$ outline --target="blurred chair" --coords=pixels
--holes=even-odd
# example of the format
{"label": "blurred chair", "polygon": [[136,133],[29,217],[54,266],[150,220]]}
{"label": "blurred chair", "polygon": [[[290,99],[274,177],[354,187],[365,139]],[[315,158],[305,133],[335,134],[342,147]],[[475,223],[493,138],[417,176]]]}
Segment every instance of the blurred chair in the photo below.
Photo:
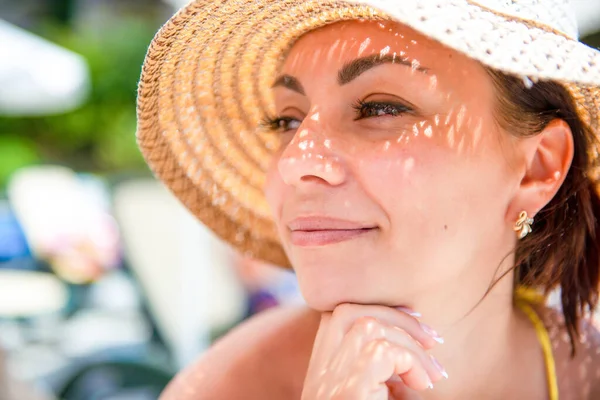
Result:
{"label": "blurred chair", "polygon": [[61,400],[119,400],[156,400],[164,388],[173,377],[156,369],[143,364],[128,362],[105,362],[105,363],[89,365],[79,370],[63,387],[61,392],[57,394]]}
{"label": "blurred chair", "polygon": [[42,395],[31,388],[22,383],[17,381],[11,377],[9,375],[6,369],[6,361],[4,352],[0,348],[0,400],[53,400],[46,395]]}
{"label": "blurred chair", "polygon": [[243,319],[247,305],[245,292],[232,266],[233,259],[231,250],[216,238],[205,228],[159,183],[152,179],[136,179],[116,185],[114,192],[114,212],[121,228],[128,263],[141,285],[161,333],[174,355],[178,368],[187,365],[209,346],[215,333],[224,331]]}

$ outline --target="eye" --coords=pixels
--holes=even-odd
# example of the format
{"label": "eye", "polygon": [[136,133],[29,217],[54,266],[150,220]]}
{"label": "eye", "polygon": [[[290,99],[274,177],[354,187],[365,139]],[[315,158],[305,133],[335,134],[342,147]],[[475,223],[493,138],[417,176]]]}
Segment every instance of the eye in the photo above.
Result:
{"label": "eye", "polygon": [[387,115],[396,117],[406,113],[409,113],[415,111],[413,109],[401,103],[389,102],[366,102],[359,100],[351,106],[356,110],[356,115],[355,120],[358,120],[367,118],[383,116]]}
{"label": "eye", "polygon": [[283,116],[279,117],[275,117],[267,116],[262,120],[261,125],[270,131],[277,133],[282,133],[295,130],[299,127],[301,123],[298,119],[291,117]]}

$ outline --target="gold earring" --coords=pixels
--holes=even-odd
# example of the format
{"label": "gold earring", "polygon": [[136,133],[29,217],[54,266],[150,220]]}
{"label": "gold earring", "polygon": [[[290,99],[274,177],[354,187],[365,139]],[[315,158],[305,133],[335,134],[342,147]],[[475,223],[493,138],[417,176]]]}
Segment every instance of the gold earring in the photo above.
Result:
{"label": "gold earring", "polygon": [[526,211],[522,211],[519,215],[519,217],[516,222],[513,229],[516,232],[519,239],[522,239],[532,232],[532,227],[530,226],[534,223],[534,219],[528,217],[528,213]]}

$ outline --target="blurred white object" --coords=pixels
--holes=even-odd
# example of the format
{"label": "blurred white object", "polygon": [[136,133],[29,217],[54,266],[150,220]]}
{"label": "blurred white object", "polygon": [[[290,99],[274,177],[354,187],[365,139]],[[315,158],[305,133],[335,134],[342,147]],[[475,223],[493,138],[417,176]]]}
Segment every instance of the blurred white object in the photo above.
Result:
{"label": "blurred white object", "polygon": [[194,359],[211,344],[210,338],[212,333],[229,327],[243,317],[246,306],[245,292],[234,270],[231,250],[203,226],[159,183],[151,178],[123,183],[115,191],[114,201],[115,213],[121,228],[130,266],[138,278],[144,291],[159,328],[176,356],[179,366],[184,366]]}
{"label": "blurred white object", "polygon": [[78,312],[65,323],[61,337],[62,353],[70,357],[83,357],[101,352],[113,348],[143,346],[151,340],[152,331],[144,316],[137,311],[116,313],[111,311],[97,310],[83,310]]}
{"label": "blurred white object", "polygon": [[165,3],[170,4],[173,8],[178,9],[186,5],[192,1],[190,0],[164,0]]}
{"label": "blurred white object", "polygon": [[[600,1],[596,0],[570,0],[576,13],[580,32],[580,37],[600,31]],[[178,9],[188,4],[192,0],[164,0],[164,2],[171,5],[174,9]]]}
{"label": "blurred white object", "polygon": [[8,196],[18,220],[22,227],[32,252],[38,257],[47,261],[62,278],[74,283],[85,283],[95,280],[107,270],[118,266],[120,262],[120,244],[118,228],[109,211],[107,202],[98,188],[89,183],[89,179],[82,179],[69,169],[56,166],[36,166],[22,169],[13,174],[8,186]]}
{"label": "blurred white object", "polygon": [[49,396],[51,395],[42,394],[19,381],[16,381],[9,372],[9,368],[8,363],[2,349],[0,349],[0,400],[49,400],[54,397]]}
{"label": "blurred white object", "polygon": [[580,32],[580,36],[584,36],[590,34],[600,31],[600,1],[596,0],[571,0],[576,13]]}
{"label": "blurred white object", "polygon": [[90,80],[88,67],[86,62],[81,56],[1,20],[0,21],[0,114],[9,115],[45,115],[66,112],[78,107],[87,97],[90,89]]}
{"label": "blurred white object", "polygon": [[13,317],[30,317],[59,312],[62,308],[66,306],[68,299],[68,292],[63,282],[62,282],[52,274],[40,272],[0,269],[0,317],[4,318]]}

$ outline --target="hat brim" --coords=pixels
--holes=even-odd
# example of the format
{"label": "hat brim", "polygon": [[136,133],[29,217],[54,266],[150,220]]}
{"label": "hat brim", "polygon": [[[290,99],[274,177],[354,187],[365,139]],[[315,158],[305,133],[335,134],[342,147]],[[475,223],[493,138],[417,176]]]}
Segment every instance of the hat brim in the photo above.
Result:
{"label": "hat brim", "polygon": [[574,98],[581,118],[594,132],[599,133],[600,81],[600,53],[549,28],[528,21],[518,20],[496,13],[465,0],[438,0],[426,2],[411,0],[379,2],[381,7],[345,1],[257,0],[197,0],[182,9],[157,33],[148,50],[141,77],[138,95],[138,144],[151,169],[198,219],[243,253],[276,265],[289,266],[289,262],[282,248],[263,193],[267,167],[278,144],[278,138],[257,128],[265,114],[273,114],[273,100],[270,88],[287,51],[295,40],[307,32],[338,21],[360,19],[391,20],[408,25],[417,31],[494,69],[533,80],[553,80],[562,83]]}

